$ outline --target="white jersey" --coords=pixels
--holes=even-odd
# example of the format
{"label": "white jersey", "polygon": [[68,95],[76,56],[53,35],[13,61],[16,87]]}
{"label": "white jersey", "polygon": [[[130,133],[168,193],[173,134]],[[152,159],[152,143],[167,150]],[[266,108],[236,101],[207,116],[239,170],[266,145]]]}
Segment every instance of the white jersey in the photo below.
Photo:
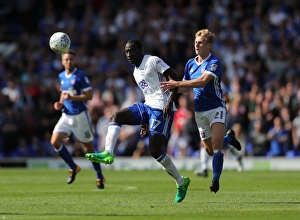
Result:
{"label": "white jersey", "polygon": [[[140,65],[134,69],[133,75],[137,84],[143,92],[145,99],[145,104],[153,108],[159,109],[163,109],[166,104],[169,97],[169,92],[164,92],[160,87],[160,82],[167,81],[163,74],[166,70],[170,68],[170,66],[166,64],[163,60],[156,56],[144,55],[143,59]],[[175,110],[174,105],[173,106],[173,110]]]}

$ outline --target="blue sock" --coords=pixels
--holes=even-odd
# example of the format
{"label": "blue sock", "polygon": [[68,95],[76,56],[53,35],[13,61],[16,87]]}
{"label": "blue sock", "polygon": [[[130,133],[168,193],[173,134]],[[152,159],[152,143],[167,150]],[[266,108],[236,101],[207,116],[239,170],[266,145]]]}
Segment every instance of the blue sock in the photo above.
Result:
{"label": "blue sock", "polygon": [[223,148],[227,146],[228,144],[232,142],[232,137],[227,135],[227,133],[224,137],[223,142]]}
{"label": "blue sock", "polygon": [[71,155],[63,143],[62,146],[58,151],[56,151],[59,156],[69,165],[70,169],[75,170],[76,170],[76,165]]}
{"label": "blue sock", "polygon": [[221,152],[214,152],[212,163],[213,169],[213,181],[219,181],[221,173],[222,173],[223,166],[223,162],[224,154]]}
{"label": "blue sock", "polygon": [[101,179],[102,181],[103,177],[102,171],[100,163],[92,162],[93,167],[96,172],[97,179]]}

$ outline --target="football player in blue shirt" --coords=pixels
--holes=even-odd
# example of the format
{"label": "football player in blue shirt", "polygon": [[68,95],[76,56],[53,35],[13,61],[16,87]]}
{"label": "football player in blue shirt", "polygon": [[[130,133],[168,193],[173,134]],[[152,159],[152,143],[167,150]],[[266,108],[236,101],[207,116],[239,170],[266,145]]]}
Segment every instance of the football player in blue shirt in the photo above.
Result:
{"label": "football player in blue shirt", "polygon": [[128,60],[134,67],[133,75],[137,84],[144,94],[145,102],[135,104],[126,108],[122,109],[111,116],[105,142],[105,151],[98,153],[90,153],[86,154],[86,158],[92,161],[108,164],[113,164],[115,156],[113,154],[116,143],[119,137],[120,131],[122,125],[141,125],[141,137],[149,133],[149,151],[152,156],[175,181],[177,186],[177,191],[175,199],[176,204],[184,200],[190,181],[189,177],[182,177],[173,162],[171,158],[163,149],[164,144],[169,135],[173,120],[175,108],[173,100],[177,93],[177,89],[171,92],[164,92],[160,87],[160,82],[166,80],[169,76],[178,78],[177,73],[159,57],[146,54],[143,54],[143,48],[141,42],[137,40],[129,40],[125,46],[125,53]]}
{"label": "football player in blue shirt", "polygon": [[[94,152],[93,141],[94,137],[92,127],[90,115],[87,106],[86,102],[92,99],[92,88],[85,72],[76,68],[75,65],[75,61],[76,53],[72,49],[62,54],[62,64],[65,70],[59,74],[59,78],[61,86],[61,91],[60,100],[54,103],[55,110],[63,111],[61,117],[55,127],[51,139],[51,143],[59,156],[67,163],[70,168],[69,177],[66,183],[70,184],[75,180],[76,174],[82,169],[73,160],[71,155],[65,146],[63,140],[73,134],[82,144],[86,152]],[[98,189],[104,189],[104,179],[100,164],[93,162],[93,167],[96,173],[96,184]]]}
{"label": "football player in blue shirt", "polygon": [[226,135],[226,124],[227,110],[221,87],[222,68],[221,63],[217,57],[211,53],[212,45],[215,37],[216,36],[207,29],[201,29],[195,35],[195,40],[194,44],[195,52],[197,56],[189,60],[186,65],[184,71],[184,76],[183,81],[175,81],[171,79],[166,82],[161,82],[161,87],[166,91],[176,88],[180,88],[178,92],[188,92],[192,87],[194,94],[194,102],[195,118],[199,131],[201,139],[203,140],[204,146],[208,154],[214,158],[212,160],[213,174],[212,184],[210,186],[210,190],[215,193],[219,190],[219,181],[223,168],[223,147],[227,146],[227,144],[230,144],[240,151],[241,147],[240,142],[236,139],[234,130],[229,130]]}

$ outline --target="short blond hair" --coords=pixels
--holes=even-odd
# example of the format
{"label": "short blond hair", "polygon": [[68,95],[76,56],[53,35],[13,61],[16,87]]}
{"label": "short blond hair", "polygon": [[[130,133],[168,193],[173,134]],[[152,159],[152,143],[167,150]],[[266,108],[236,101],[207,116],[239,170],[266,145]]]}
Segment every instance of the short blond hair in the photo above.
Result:
{"label": "short blond hair", "polygon": [[76,56],[76,52],[75,51],[70,49],[71,50],[68,50],[65,52],[61,54],[62,59],[64,55],[65,54],[70,54]]}
{"label": "short blond hair", "polygon": [[204,29],[197,31],[195,35],[195,38],[201,36],[206,38],[207,43],[212,44],[214,42],[215,36],[214,34],[207,29]]}

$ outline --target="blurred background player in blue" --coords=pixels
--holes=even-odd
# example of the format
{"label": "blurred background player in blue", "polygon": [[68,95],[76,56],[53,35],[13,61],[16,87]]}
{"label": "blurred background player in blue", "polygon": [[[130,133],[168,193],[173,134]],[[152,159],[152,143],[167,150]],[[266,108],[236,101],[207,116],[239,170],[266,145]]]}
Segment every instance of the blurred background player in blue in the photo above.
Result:
{"label": "blurred background player in blue", "polygon": [[233,145],[237,150],[241,151],[241,146],[235,137],[235,132],[232,130],[228,130],[227,134],[224,138],[226,131],[226,122],[227,114],[226,103],[224,99],[221,87],[221,82],[222,70],[220,61],[215,55],[211,54],[211,50],[215,35],[207,29],[201,29],[195,35],[194,48],[197,56],[189,60],[186,65],[184,71],[184,76],[183,81],[175,81],[171,79],[166,82],[161,82],[161,86],[164,91],[180,87],[183,87],[178,92],[186,92],[193,88],[194,94],[194,102],[195,118],[203,144],[208,154],[213,157],[212,163],[213,169],[213,176],[212,183],[210,186],[210,190],[216,193],[219,189],[219,181],[223,166],[223,160],[224,156],[223,151],[223,147],[229,144]]}
{"label": "blurred background player in blue", "polygon": [[113,155],[115,146],[120,135],[121,125],[141,125],[141,129],[140,133],[142,137],[149,133],[149,151],[152,157],[156,159],[161,164],[164,169],[175,181],[177,185],[177,190],[175,202],[181,202],[185,198],[190,179],[186,177],[182,177],[179,173],[170,156],[163,150],[165,142],[169,135],[173,121],[175,108],[173,101],[177,93],[178,88],[171,92],[164,92],[160,87],[160,82],[165,80],[170,76],[179,79],[176,72],[160,58],[156,56],[144,55],[142,43],[137,40],[129,40],[125,46],[125,52],[128,62],[135,65],[133,75],[137,83],[145,96],[145,103],[137,103],[122,109],[111,116],[105,141],[105,150],[99,153],[90,153],[86,154],[86,158],[92,161],[108,164],[113,164],[115,155]]}
{"label": "blurred background player in blue", "polygon": [[[76,175],[81,169],[79,165],[75,164],[71,155],[64,144],[64,139],[68,138],[72,133],[80,141],[84,148],[85,152],[94,152],[93,140],[94,136],[91,122],[91,118],[87,108],[86,102],[92,99],[92,88],[85,72],[75,67],[76,61],[75,62],[76,55],[75,51],[70,50],[62,54],[62,65],[64,66],[64,70],[59,74],[59,78],[61,85],[61,93],[60,100],[54,103],[55,110],[62,111],[62,114],[53,131],[51,142],[57,153],[70,167],[69,177],[66,183],[71,184],[75,179]],[[104,179],[100,164],[93,162],[93,166],[97,176],[96,183],[98,189],[104,189]]]}

